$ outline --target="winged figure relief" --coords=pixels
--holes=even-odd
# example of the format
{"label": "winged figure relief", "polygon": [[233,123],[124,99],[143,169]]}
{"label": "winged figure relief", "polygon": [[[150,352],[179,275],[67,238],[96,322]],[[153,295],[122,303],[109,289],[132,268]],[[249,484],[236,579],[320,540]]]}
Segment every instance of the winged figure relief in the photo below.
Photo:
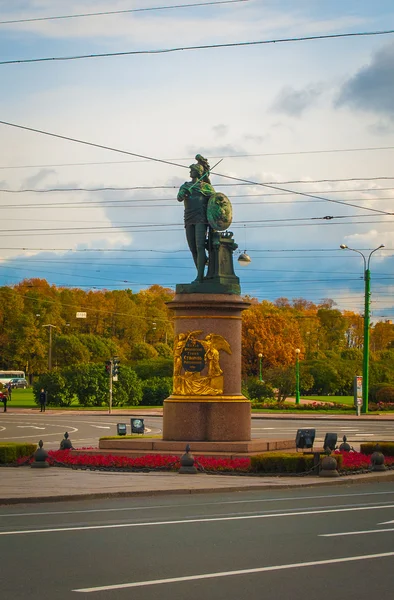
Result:
{"label": "winged figure relief", "polygon": [[220,357],[219,351],[222,350],[231,356],[232,352],[229,344],[225,338],[220,335],[216,334],[208,334],[204,340],[200,341],[204,347],[206,352],[205,355],[208,365],[208,377],[215,377],[219,376],[223,374],[219,361]]}

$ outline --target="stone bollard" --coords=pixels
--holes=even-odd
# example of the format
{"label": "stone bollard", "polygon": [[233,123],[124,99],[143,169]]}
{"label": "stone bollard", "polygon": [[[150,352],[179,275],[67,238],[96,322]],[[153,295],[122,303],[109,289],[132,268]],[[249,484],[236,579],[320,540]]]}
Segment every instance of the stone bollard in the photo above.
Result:
{"label": "stone bollard", "polygon": [[72,443],[70,439],[69,440],[69,436],[68,432],[65,432],[64,437],[65,438],[61,440],[60,445],[60,450],[64,450],[73,449]]}
{"label": "stone bollard", "polygon": [[371,456],[370,461],[371,459],[371,470],[374,471],[385,471],[387,468],[385,464],[385,458],[382,452],[381,451],[379,444],[378,443],[375,447],[374,451]]}
{"label": "stone bollard", "polygon": [[34,468],[46,468],[50,466],[46,459],[48,457],[48,453],[47,451],[43,449],[43,442],[44,441],[40,440],[38,446],[39,444],[39,447],[34,454],[34,462],[31,463],[31,467]]}
{"label": "stone bollard", "polygon": [[337,468],[337,460],[328,452],[326,456],[322,459],[321,464],[321,469],[319,473],[319,477],[338,477],[339,475]]}
{"label": "stone bollard", "polygon": [[347,438],[345,434],[343,437],[343,441],[339,447],[339,450],[345,452],[349,452],[351,451],[351,447],[347,441]]}
{"label": "stone bollard", "polygon": [[178,472],[181,474],[194,474],[198,473],[197,469],[194,465],[194,458],[190,450],[190,446],[191,445],[187,444],[185,450],[185,454],[181,457],[180,462],[181,466]]}

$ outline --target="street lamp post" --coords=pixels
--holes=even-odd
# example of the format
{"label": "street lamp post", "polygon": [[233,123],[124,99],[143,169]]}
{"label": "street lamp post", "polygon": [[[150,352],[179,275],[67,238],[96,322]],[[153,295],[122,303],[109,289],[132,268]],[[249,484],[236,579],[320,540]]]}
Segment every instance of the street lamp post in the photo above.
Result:
{"label": "street lamp post", "polygon": [[385,246],[383,244],[371,251],[367,258],[361,251],[350,248],[346,244],[341,244],[339,248],[354,251],[362,256],[364,264],[364,281],[365,285],[364,292],[364,322],[363,345],[363,372],[362,395],[362,407],[361,411],[364,415],[368,413],[369,372],[369,349],[370,327],[370,271],[369,267],[372,254]]}
{"label": "street lamp post", "polygon": [[48,370],[51,371],[52,367],[52,328],[56,328],[56,326],[51,324],[46,324],[48,325],[43,325],[43,327],[48,327],[49,331],[49,338],[48,357]]}
{"label": "street lamp post", "polygon": [[297,405],[300,404],[300,386],[299,365],[299,359],[300,349],[296,347],[295,351],[296,355],[296,387],[295,402]]}
{"label": "street lamp post", "polygon": [[258,354],[259,362],[259,381],[262,382],[262,357],[263,357],[262,353],[260,353]]}

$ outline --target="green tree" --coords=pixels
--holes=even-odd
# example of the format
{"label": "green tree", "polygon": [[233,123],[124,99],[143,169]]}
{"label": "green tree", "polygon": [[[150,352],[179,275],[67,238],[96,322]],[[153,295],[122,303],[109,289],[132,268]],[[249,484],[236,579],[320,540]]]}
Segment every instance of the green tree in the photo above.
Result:
{"label": "green tree", "polygon": [[131,351],[131,359],[135,361],[148,359],[157,358],[158,354],[157,350],[151,345],[144,342],[135,344],[134,345]]}
{"label": "green tree", "polygon": [[74,365],[80,363],[85,363],[89,361],[90,357],[90,353],[88,349],[76,335],[59,335],[54,338],[53,349],[53,355],[58,366],[63,367],[69,365]]}

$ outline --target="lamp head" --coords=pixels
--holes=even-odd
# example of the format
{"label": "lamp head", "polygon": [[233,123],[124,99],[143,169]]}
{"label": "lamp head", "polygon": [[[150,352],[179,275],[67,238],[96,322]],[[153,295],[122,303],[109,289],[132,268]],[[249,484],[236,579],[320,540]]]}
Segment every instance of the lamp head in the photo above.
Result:
{"label": "lamp head", "polygon": [[346,249],[349,247],[347,245],[343,244],[341,244],[340,247],[342,249]]}
{"label": "lamp head", "polygon": [[259,353],[258,356],[260,359],[261,359],[263,355],[261,354],[263,353]]}
{"label": "lamp head", "polygon": [[241,253],[237,260],[238,260],[239,264],[243,266],[245,266],[251,262],[251,259],[245,250],[243,253]]}
{"label": "lamp head", "polygon": [[299,355],[301,351],[300,350],[299,348],[296,348],[295,351],[296,354]]}

